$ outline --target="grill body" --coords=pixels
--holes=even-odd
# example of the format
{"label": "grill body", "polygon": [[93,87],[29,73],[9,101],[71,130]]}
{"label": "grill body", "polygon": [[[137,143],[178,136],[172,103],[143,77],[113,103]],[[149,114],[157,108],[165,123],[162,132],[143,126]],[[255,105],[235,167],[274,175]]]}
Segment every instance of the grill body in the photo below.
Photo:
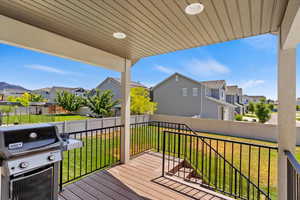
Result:
{"label": "grill body", "polygon": [[47,124],[38,124],[40,125],[28,126],[15,126],[3,128],[0,128],[0,151],[1,165],[0,192],[1,200],[57,200],[58,196],[58,180],[59,164],[62,159],[63,141],[59,135],[55,126]]}

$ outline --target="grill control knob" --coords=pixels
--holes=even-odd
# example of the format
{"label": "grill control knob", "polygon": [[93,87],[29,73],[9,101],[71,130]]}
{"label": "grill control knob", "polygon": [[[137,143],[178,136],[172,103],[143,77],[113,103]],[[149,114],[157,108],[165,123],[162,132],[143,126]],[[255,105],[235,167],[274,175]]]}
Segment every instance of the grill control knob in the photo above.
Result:
{"label": "grill control knob", "polygon": [[19,166],[19,167],[23,169],[28,167],[29,165],[29,163],[27,162],[21,162]]}
{"label": "grill control knob", "polygon": [[54,155],[50,155],[49,157],[48,155],[48,160],[50,161],[54,161],[55,160],[55,156]]}

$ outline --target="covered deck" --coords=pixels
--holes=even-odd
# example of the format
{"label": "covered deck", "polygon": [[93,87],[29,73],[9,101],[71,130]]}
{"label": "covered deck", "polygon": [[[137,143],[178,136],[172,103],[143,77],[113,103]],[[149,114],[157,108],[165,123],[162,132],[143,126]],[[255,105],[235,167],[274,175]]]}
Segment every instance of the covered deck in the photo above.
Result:
{"label": "covered deck", "polygon": [[161,176],[162,162],[162,154],[149,151],[147,151],[133,158],[126,164],[118,165],[106,170],[96,172],[78,181],[72,183],[65,186],[60,194],[59,200],[95,200],[99,199],[104,200],[112,200],[110,199],[121,200],[159,199],[168,200],[174,199],[181,200],[195,199],[208,200],[215,200],[232,199],[223,195],[204,188],[197,187],[197,188],[170,178]]}

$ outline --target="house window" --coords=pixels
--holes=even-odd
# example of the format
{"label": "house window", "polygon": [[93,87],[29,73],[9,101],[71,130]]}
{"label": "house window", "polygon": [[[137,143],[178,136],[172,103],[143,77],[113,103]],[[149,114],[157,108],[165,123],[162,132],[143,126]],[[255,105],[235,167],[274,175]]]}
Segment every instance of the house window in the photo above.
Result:
{"label": "house window", "polygon": [[178,75],[176,75],[175,78],[176,82],[178,82]]}
{"label": "house window", "polygon": [[187,88],[182,88],[182,96],[187,96]]}
{"label": "house window", "polygon": [[193,90],[192,93],[193,91],[193,96],[198,96],[198,88],[193,88]]}

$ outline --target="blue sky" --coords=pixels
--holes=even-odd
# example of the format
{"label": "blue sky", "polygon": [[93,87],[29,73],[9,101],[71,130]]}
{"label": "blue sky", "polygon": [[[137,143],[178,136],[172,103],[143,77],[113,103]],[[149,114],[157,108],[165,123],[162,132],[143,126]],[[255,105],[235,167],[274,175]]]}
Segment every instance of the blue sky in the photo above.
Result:
{"label": "blue sky", "polygon": [[[221,79],[227,80],[227,84],[237,84],[243,88],[245,93],[251,95],[266,95],[267,97],[276,99],[277,91],[277,37],[269,34],[245,39],[238,40],[207,46],[174,52],[172,53],[145,58],[136,63],[132,70],[132,80],[139,81],[149,86],[153,86],[170,75],[175,72],[179,72],[199,81]],[[11,46],[0,44],[0,64],[1,68],[0,81],[21,85],[29,89],[35,89],[45,87],[57,86],[93,88],[108,76],[119,77],[120,73],[70,60],[49,55]],[[298,86],[296,94],[300,95],[300,89]],[[300,55],[298,51],[297,55],[298,59]],[[299,79],[296,84],[299,85]],[[296,76],[299,77],[299,72]]]}

